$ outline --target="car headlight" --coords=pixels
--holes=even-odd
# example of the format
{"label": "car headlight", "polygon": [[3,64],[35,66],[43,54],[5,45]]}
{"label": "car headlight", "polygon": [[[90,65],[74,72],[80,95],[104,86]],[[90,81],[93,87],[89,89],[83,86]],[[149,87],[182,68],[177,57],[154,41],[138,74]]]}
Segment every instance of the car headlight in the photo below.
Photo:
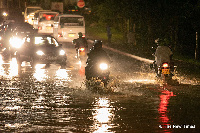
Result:
{"label": "car headlight", "polygon": [[23,44],[24,43],[23,39],[21,39],[17,37],[12,37],[12,39],[11,37],[9,41],[11,45],[11,46],[15,48],[20,48]]}
{"label": "car headlight", "polygon": [[60,50],[59,54],[61,55],[65,55],[65,51],[64,50]]}
{"label": "car headlight", "polygon": [[44,55],[44,53],[40,50],[36,52],[38,56],[39,55]]}
{"label": "car headlight", "polygon": [[104,63],[101,63],[100,65],[100,69],[103,70],[109,69],[108,68],[108,64]]}

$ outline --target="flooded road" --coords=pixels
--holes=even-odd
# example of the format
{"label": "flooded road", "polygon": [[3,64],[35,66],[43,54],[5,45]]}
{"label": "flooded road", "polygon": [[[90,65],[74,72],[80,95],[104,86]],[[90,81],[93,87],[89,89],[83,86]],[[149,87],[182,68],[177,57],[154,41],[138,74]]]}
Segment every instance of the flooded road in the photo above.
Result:
{"label": "flooded road", "polygon": [[47,68],[42,64],[38,64],[35,69],[32,69],[29,62],[23,62],[22,67],[18,68],[17,62],[15,58],[5,60],[0,55],[0,74],[1,78],[0,89],[0,132],[52,132],[81,133],[85,132],[100,133],[119,133],[123,132],[132,133],[182,133],[186,132],[191,133],[196,133],[200,132],[200,115],[199,111],[200,107],[200,87],[198,79],[188,79],[180,75],[176,76],[177,84],[165,84],[155,79],[155,74],[149,69],[148,64],[115,53],[112,58],[113,62],[111,66],[111,80],[108,86],[113,90],[111,93],[96,93],[92,92],[85,87],[85,82],[84,69],[85,65],[84,60],[81,65],[75,55],[75,49],[71,46],[66,46],[65,50],[67,51],[68,59],[66,68],[62,68],[56,64],[52,64]]}

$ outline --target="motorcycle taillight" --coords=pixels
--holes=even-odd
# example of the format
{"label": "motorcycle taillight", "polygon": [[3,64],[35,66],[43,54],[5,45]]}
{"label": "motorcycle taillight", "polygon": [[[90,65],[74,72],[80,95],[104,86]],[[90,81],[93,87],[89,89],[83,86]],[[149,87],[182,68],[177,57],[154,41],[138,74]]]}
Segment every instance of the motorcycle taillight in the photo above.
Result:
{"label": "motorcycle taillight", "polygon": [[169,67],[168,63],[164,63],[163,66],[164,68]]}
{"label": "motorcycle taillight", "polygon": [[84,51],[86,49],[84,48],[80,48],[80,51]]}

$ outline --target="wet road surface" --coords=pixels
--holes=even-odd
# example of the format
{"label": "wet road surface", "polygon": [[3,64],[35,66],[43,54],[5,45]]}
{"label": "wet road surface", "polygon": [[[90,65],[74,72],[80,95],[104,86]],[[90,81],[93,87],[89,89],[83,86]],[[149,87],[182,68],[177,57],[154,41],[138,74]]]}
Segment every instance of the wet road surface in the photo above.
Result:
{"label": "wet road surface", "polygon": [[175,82],[171,84],[167,84],[156,80],[155,75],[149,68],[149,64],[109,51],[106,52],[114,54],[112,58],[113,62],[111,66],[111,80],[108,86],[113,91],[109,93],[96,93],[92,92],[85,87],[85,78],[84,74],[85,60],[81,65],[76,57],[75,50],[73,46],[66,44],[65,49],[68,55],[68,59],[66,68],[62,68],[56,64],[52,64],[47,68],[42,64],[37,65],[35,69],[30,66],[29,62],[24,62],[21,68],[19,69],[15,58],[5,60],[0,55],[0,74],[1,78],[0,91],[0,132],[59,132],[76,133],[85,132],[102,133],[107,132],[112,133],[116,132],[141,133],[181,133],[185,132],[192,133],[196,133],[200,132],[200,115],[199,111],[200,107],[200,92],[199,79],[190,79],[185,76],[178,75],[174,78]]}

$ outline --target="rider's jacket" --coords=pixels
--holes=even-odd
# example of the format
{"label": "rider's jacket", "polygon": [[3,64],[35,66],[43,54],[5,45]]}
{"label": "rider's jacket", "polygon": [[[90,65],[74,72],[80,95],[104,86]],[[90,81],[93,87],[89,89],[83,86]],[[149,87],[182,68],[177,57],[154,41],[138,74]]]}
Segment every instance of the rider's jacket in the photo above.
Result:
{"label": "rider's jacket", "polygon": [[165,62],[170,63],[170,55],[171,57],[173,53],[172,53],[171,49],[167,46],[158,46],[155,53],[155,59],[157,66],[161,66],[163,62],[164,63]]}
{"label": "rider's jacket", "polygon": [[101,48],[97,49],[93,49],[89,52],[91,53],[88,53],[87,65],[88,64],[93,63],[99,61],[105,61],[109,63],[111,63],[110,57],[109,57],[105,51]]}
{"label": "rider's jacket", "polygon": [[84,46],[86,49],[88,47],[87,40],[86,39],[81,37],[82,38],[75,39],[75,47],[78,48],[81,46]]}

